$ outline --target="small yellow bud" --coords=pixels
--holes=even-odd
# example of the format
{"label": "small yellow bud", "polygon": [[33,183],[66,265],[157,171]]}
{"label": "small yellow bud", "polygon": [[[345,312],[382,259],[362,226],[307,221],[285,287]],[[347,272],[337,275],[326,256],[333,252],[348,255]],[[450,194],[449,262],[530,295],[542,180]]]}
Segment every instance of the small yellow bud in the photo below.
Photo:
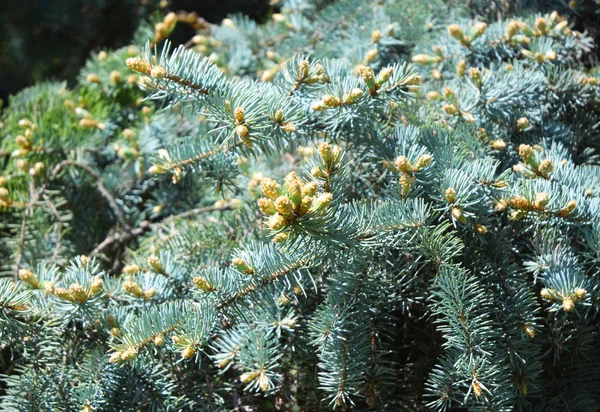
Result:
{"label": "small yellow bud", "polygon": [[396,158],[393,164],[400,172],[403,172],[408,173],[413,171],[413,167],[412,166],[406,157],[402,155]]}
{"label": "small yellow bud", "polygon": [[435,91],[430,91],[432,92],[428,92],[426,96],[428,100],[436,100],[441,98],[441,94],[440,93]]}
{"label": "small yellow bud", "polygon": [[164,38],[168,36],[169,34],[169,30],[167,26],[164,22],[160,22],[156,24],[155,25],[155,31],[157,35],[161,38]]}
{"label": "small yellow bud", "polygon": [[546,300],[554,300],[555,298],[554,294],[547,288],[543,288],[540,292],[541,297]]}
{"label": "small yellow bud", "polygon": [[57,297],[63,300],[71,300],[71,296],[68,290],[67,289],[58,287],[60,288],[55,288],[54,293]]}
{"label": "small yellow bud", "polygon": [[100,51],[97,56],[99,61],[102,62],[104,62],[107,58],[108,56],[106,52],[104,51]]}
{"label": "small yellow bud", "polygon": [[570,33],[568,32],[571,31],[567,28],[568,22],[569,21],[565,20],[559,23],[554,27],[554,31],[557,32],[564,32],[564,34]]}
{"label": "small yellow bud", "polygon": [[448,86],[446,86],[443,91],[444,95],[445,98],[449,100],[456,98],[456,94],[455,91]]}
{"label": "small yellow bud", "polygon": [[[383,68],[379,73],[378,77],[378,81],[381,85],[382,84],[388,81],[392,75],[393,73],[393,67],[389,67]],[[361,91],[361,96],[362,94],[362,89],[357,89]]]}
{"label": "small yellow bud", "polygon": [[160,79],[164,78],[167,74],[167,73],[166,69],[161,66],[153,66],[150,72],[150,76],[154,78]]}
{"label": "small yellow bud", "polygon": [[534,208],[538,209],[539,210],[543,210],[547,204],[549,200],[549,198],[548,194],[544,192],[541,192],[536,194],[535,199],[533,203]]}
{"label": "small yellow bud", "polygon": [[455,203],[456,199],[456,193],[455,189],[451,188],[448,188],[445,192],[445,196],[446,200],[450,203]]}
{"label": "small yellow bud", "polygon": [[100,84],[101,82],[100,77],[96,74],[92,73],[87,75],[86,80],[91,83],[93,83]]}
{"label": "small yellow bud", "polygon": [[529,122],[527,118],[526,117],[522,117],[517,120],[517,125],[516,123],[517,129],[521,131],[526,129],[529,125]]}
{"label": "small yellow bud", "polygon": [[547,21],[542,17],[538,17],[535,22],[535,27],[541,34],[545,34],[548,32]]}
{"label": "small yellow bud", "polygon": [[362,78],[364,82],[368,84],[374,82],[375,77],[374,76],[373,70],[369,67],[361,65],[356,67],[356,71]]}
{"label": "small yellow bud", "polygon": [[261,184],[261,188],[264,194],[269,198],[273,200],[275,200],[279,195],[279,193],[281,189],[280,185],[274,181],[275,180],[268,178],[266,178],[262,180]]}
{"label": "small yellow bud", "polygon": [[182,359],[186,359],[186,360],[191,358],[195,355],[196,351],[193,346],[187,346],[181,351],[181,355]]}
{"label": "small yellow bud", "polygon": [[313,200],[313,202],[310,211],[313,212],[318,212],[322,211],[328,207],[333,199],[333,195],[330,193],[323,193],[319,195]]}
{"label": "small yellow bud", "polygon": [[121,358],[122,353],[120,352],[113,352],[109,358],[109,362],[111,363],[114,363],[118,362]]}
{"label": "small yellow bud", "polygon": [[139,266],[135,265],[126,265],[123,269],[123,273],[130,275],[134,274],[140,271],[141,270]]}
{"label": "small yellow bud", "polygon": [[21,269],[18,271],[18,275],[21,280],[34,288],[38,287],[39,282],[33,271],[26,269]]}
{"label": "small yellow bud", "polygon": [[224,368],[231,363],[232,359],[230,358],[223,358],[217,362],[217,367],[221,369]]}
{"label": "small yellow bud", "polygon": [[308,77],[309,73],[309,65],[308,61],[304,60],[300,61],[298,69],[299,69],[299,77],[300,79],[304,79]]}
{"label": "small yellow bud", "polygon": [[251,382],[256,379],[259,375],[259,373],[257,372],[245,372],[247,373],[243,373],[240,377],[240,381],[243,383],[247,383]]}
{"label": "small yellow bud", "polygon": [[310,182],[303,186],[301,194],[304,197],[310,197],[314,196],[317,190],[317,183],[313,181],[314,182]]}
{"label": "small yellow bud", "polygon": [[445,112],[450,115],[455,115],[459,114],[459,111],[457,107],[452,104],[445,104],[444,107],[443,106]]}
{"label": "small yellow bud", "polygon": [[312,204],[313,198],[308,196],[304,196],[302,199],[300,206],[298,211],[300,215],[303,215],[309,212],[311,208]]}
{"label": "small yellow bud", "polygon": [[390,24],[386,26],[386,36],[390,37],[391,36],[394,34],[394,24]]}
{"label": "small yellow bud", "polygon": [[506,147],[507,146],[505,141],[501,139],[495,139],[497,140],[493,140],[491,143],[492,148],[495,150],[501,151],[505,149]]}
{"label": "small yellow bud", "polygon": [[474,226],[474,230],[477,234],[482,235],[484,235],[488,232],[487,227],[481,224],[475,224]]}
{"label": "small yellow bud", "polygon": [[31,141],[24,136],[22,135],[17,135],[15,139],[16,143],[21,147],[26,150],[27,150],[31,148]]}
{"label": "small yellow bud", "polygon": [[412,57],[412,62],[419,64],[428,64],[432,63],[436,61],[436,58],[425,54],[418,54]]}
{"label": "small yellow bud", "polygon": [[381,31],[379,30],[375,30],[372,32],[371,39],[373,43],[378,43],[380,40],[382,36]]}
{"label": "small yellow bud", "polygon": [[288,133],[292,133],[296,131],[297,129],[295,124],[290,122],[288,122],[281,126],[282,130],[283,130]]}
{"label": "small yellow bud", "polygon": [[521,144],[518,148],[518,150],[520,157],[524,160],[522,161],[526,162],[533,158],[534,154],[534,149],[529,145],[525,144]]}
{"label": "small yellow bud", "polygon": [[433,158],[431,155],[427,154],[422,154],[417,160],[416,164],[415,164],[413,170],[418,171],[429,166],[432,162]]}
{"label": "small yellow bud", "polygon": [[197,276],[193,278],[194,285],[199,289],[204,292],[209,292],[213,291],[213,289],[207,279],[201,276]]}
{"label": "small yellow bud", "polygon": [[269,381],[265,371],[263,369],[260,374],[258,380],[259,384],[259,388],[264,392],[268,391],[270,387]]}
{"label": "small yellow bud", "polygon": [[147,264],[155,271],[159,273],[163,273],[164,269],[158,257],[152,255],[147,258]]}
{"label": "small yellow bud", "polygon": [[522,326],[523,329],[526,334],[527,334],[529,338],[534,338],[535,334],[535,331],[531,325],[527,323],[524,323]]}
{"label": "small yellow bud", "polygon": [[566,216],[573,212],[577,206],[577,202],[574,200],[570,200],[560,212],[561,217],[562,216]]}
{"label": "small yellow bud", "polygon": [[539,171],[544,174],[548,174],[552,172],[554,170],[552,162],[548,159],[544,159],[540,164],[538,168]]}
{"label": "small yellow bud", "polygon": [[321,111],[325,110],[325,107],[323,103],[319,101],[320,102],[315,102],[311,104],[311,109],[314,111]]}
{"label": "small yellow bud", "polygon": [[506,37],[511,38],[519,32],[521,27],[518,21],[514,20],[512,20],[508,23],[506,31]]}
{"label": "small yellow bud", "polygon": [[90,294],[94,295],[99,293],[102,291],[104,284],[102,279],[100,278],[95,278],[92,282],[91,286],[90,287]]}
{"label": "small yellow bud", "polygon": [[463,30],[462,29],[459,25],[455,24],[452,24],[448,26],[448,33],[453,37],[458,40],[461,40],[464,36]]}
{"label": "small yellow bud", "polygon": [[317,179],[323,178],[325,176],[322,170],[317,166],[316,166],[311,169],[311,176]]}
{"label": "small yellow bud", "polygon": [[123,135],[126,139],[131,140],[136,137],[136,133],[134,130],[127,128],[122,131]]}
{"label": "small yellow bud", "polygon": [[149,300],[153,298],[156,294],[157,293],[157,289],[155,287],[151,287],[151,288],[144,290],[142,295],[144,300]]}
{"label": "small yellow bud", "polygon": [[249,135],[249,131],[248,127],[244,124],[243,124],[236,126],[235,131],[238,136],[242,139],[244,139]]}
{"label": "small yellow bud", "polygon": [[260,198],[258,201],[258,205],[260,210],[265,214],[271,216],[269,215],[273,215],[278,212],[272,200],[267,198]]}
{"label": "small yellow bud", "polygon": [[44,281],[40,283],[40,287],[44,292],[47,295],[56,293],[55,292],[55,284],[49,281]]}
{"label": "small yellow bud", "polygon": [[525,209],[527,208],[529,204],[528,200],[524,197],[519,195],[516,195],[509,199],[508,204],[510,206],[513,208],[518,209]]}
{"label": "small yellow bud", "polygon": [[164,339],[162,335],[160,334],[158,335],[156,335],[153,340],[154,345],[160,347],[164,345]]}
{"label": "small yellow bud", "polygon": [[285,217],[279,214],[275,214],[269,218],[269,220],[268,224],[271,229],[275,231],[281,230],[282,229],[287,225],[288,221]]}
{"label": "small yellow bud", "polygon": [[69,292],[72,298],[78,302],[82,303],[86,301],[87,299],[87,294],[85,290],[82,285],[76,283],[69,285]]}
{"label": "small yellow bud", "polygon": [[466,219],[460,207],[456,206],[451,207],[451,211],[452,217],[462,223],[466,223]]}
{"label": "small yellow bud", "polygon": [[290,303],[291,301],[291,299],[286,295],[281,295],[277,300],[277,301],[279,304],[284,306]]}
{"label": "small yellow bud", "polygon": [[340,99],[335,96],[331,95],[325,95],[322,100],[324,105],[331,107],[337,107],[341,104]]}
{"label": "small yellow bud", "polygon": [[284,115],[283,111],[281,110],[277,110],[275,113],[274,118],[277,123],[281,123],[283,121]]}
{"label": "small yellow bud", "polygon": [[134,359],[137,355],[138,351],[136,347],[134,346],[129,346],[120,356],[120,358],[124,361],[130,361]]}
{"label": "small yellow bud", "polygon": [[242,107],[238,107],[234,109],[234,117],[238,123],[242,124],[245,120],[245,112]]}
{"label": "small yellow bud", "polygon": [[547,52],[546,52],[544,56],[546,60],[552,61],[556,60],[557,56],[556,52],[555,52],[551,50]]}
{"label": "small yellow bud", "polygon": [[543,63],[545,60],[545,59],[544,55],[538,52],[537,51],[534,55],[534,57],[535,61],[539,64]]}
{"label": "small yellow bud", "polygon": [[285,241],[289,236],[289,234],[287,233],[277,233],[273,238],[273,242],[277,243],[281,243]]}
{"label": "small yellow bud", "polygon": [[274,13],[272,16],[273,20],[278,23],[282,23],[286,21],[286,17],[282,14],[278,13]]}
{"label": "small yellow bud", "polygon": [[177,22],[177,17],[175,13],[174,12],[170,12],[164,17],[163,21],[166,26],[168,30],[172,30],[176,24]]}
{"label": "small yellow bud", "polygon": [[478,381],[473,379],[472,386],[473,391],[477,397],[481,396],[482,394],[482,390],[480,385]]}
{"label": "small yellow bud", "polygon": [[27,160],[23,159],[19,159],[17,162],[17,168],[22,171],[27,171],[27,170],[29,167]]}
{"label": "small yellow bud", "polygon": [[462,77],[465,73],[467,69],[467,63],[465,59],[461,59],[457,64],[456,69],[456,73],[458,77]]}
{"label": "small yellow bud", "polygon": [[109,76],[111,82],[114,83],[119,83],[121,80],[121,76],[120,72],[115,70],[116,71],[111,71],[111,72]]}
{"label": "small yellow bud", "polygon": [[254,272],[253,268],[249,266],[243,258],[233,258],[232,261],[232,265],[239,271],[246,274],[251,274]]}
{"label": "small yellow bud", "polygon": [[371,49],[366,53],[365,58],[367,62],[368,62],[374,61],[378,54],[378,50],[376,49]]}
{"label": "small yellow bud", "polygon": [[473,67],[469,69],[469,75],[472,80],[478,85],[481,82],[482,78],[481,71],[477,68]]}
{"label": "small yellow bud", "polygon": [[33,122],[28,119],[24,119],[26,118],[19,120],[19,122],[18,123],[20,127],[24,129],[37,129],[37,127]]}
{"label": "small yellow bud", "polygon": [[137,82],[138,78],[138,76],[134,74],[131,74],[127,76],[127,83],[130,84],[135,84]]}
{"label": "small yellow bud", "polygon": [[565,298],[564,296],[562,303],[562,308],[567,312],[572,312],[575,306],[572,297],[568,296],[566,296]]}
{"label": "small yellow bud", "polygon": [[324,142],[319,145],[319,153],[325,164],[330,164],[333,158],[333,153],[331,145],[325,142]]}
{"label": "small yellow bud", "polygon": [[574,291],[573,295],[573,299],[576,301],[578,301],[584,299],[587,293],[587,292],[585,289],[581,288],[576,288]]}
{"label": "small yellow bud", "polygon": [[287,192],[290,199],[296,207],[300,204],[302,195],[301,196],[301,191],[303,184],[301,180],[299,179],[294,171],[292,171],[285,177],[284,182],[284,186]]}
{"label": "small yellow bud", "polygon": [[126,60],[126,63],[128,67],[138,72],[149,74],[151,70],[151,65],[147,62],[138,57],[131,57]]}
{"label": "small yellow bud", "polygon": [[0,187],[0,207],[4,207],[8,206],[9,202],[9,190],[4,187]]}
{"label": "small yellow bud", "polygon": [[487,24],[484,22],[478,22],[480,23],[476,23],[473,27],[477,36],[481,36],[486,30],[487,28]]}
{"label": "small yellow bud", "polygon": [[412,186],[414,180],[409,173],[405,172],[402,172],[399,179],[400,191],[401,195],[404,196],[408,195]]}
{"label": "small yellow bud", "polygon": [[123,284],[123,288],[127,293],[139,298],[143,295],[143,292],[139,284],[130,280],[126,280]]}

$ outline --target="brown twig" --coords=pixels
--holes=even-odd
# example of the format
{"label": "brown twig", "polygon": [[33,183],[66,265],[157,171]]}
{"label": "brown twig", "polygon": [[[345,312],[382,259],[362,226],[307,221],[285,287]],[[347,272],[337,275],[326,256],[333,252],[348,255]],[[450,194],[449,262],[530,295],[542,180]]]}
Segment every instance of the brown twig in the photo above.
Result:
{"label": "brown twig", "polygon": [[215,207],[215,205],[202,208],[198,208],[187,211],[180,214],[169,216],[158,222],[154,222],[147,220],[142,221],[136,228],[122,232],[119,232],[109,236],[102,241],[90,254],[90,256],[94,256],[103,252],[116,243],[123,244],[151,230],[153,227],[167,223],[176,219],[189,217],[194,215],[206,213],[214,211],[224,211],[234,209],[231,201]]}
{"label": "brown twig", "polygon": [[15,258],[15,264],[16,268],[14,276],[16,281],[18,281],[18,273],[20,269],[21,259],[22,259],[24,246],[26,224],[32,209],[33,205],[36,201],[42,191],[46,189],[44,184],[37,192],[35,189],[35,185],[34,180],[32,175],[30,182],[30,200],[27,205],[24,214],[20,229],[19,240],[17,252]]}
{"label": "brown twig", "polygon": [[20,268],[24,247],[26,226],[34,205],[40,197],[44,194],[49,182],[53,181],[64,168],[65,166],[72,165],[80,168],[84,170],[89,174],[96,179],[96,186],[101,195],[107,200],[117,219],[126,229],[131,229],[125,220],[123,215],[115,200],[109,192],[105,188],[98,173],[89,166],[80,162],[72,160],[64,160],[56,165],[50,174],[47,181],[36,190],[33,175],[30,181],[30,199],[25,209],[23,219],[21,223],[17,252],[15,258],[15,280],[18,280],[18,272]]}

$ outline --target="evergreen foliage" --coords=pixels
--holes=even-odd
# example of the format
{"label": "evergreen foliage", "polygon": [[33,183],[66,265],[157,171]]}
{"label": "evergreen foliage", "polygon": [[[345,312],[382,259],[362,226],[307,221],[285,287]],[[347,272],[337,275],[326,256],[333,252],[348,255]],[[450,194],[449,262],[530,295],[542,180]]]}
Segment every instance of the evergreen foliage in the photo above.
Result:
{"label": "evergreen foliage", "polygon": [[[2,407],[7,410],[457,410],[598,410],[600,382],[597,321],[600,257],[600,69],[595,63],[593,38],[572,28],[568,15],[538,12],[519,3],[518,16],[503,8],[499,16],[486,7],[459,8],[451,2],[287,0],[265,25],[236,15],[206,29],[193,14],[171,13],[140,27],[130,48],[94,53],[81,72],[76,89],[60,83],[41,83],[14,96],[2,116],[1,236],[0,339],[3,348]],[[167,38],[176,24],[188,24],[198,31],[188,43],[174,47]]]}

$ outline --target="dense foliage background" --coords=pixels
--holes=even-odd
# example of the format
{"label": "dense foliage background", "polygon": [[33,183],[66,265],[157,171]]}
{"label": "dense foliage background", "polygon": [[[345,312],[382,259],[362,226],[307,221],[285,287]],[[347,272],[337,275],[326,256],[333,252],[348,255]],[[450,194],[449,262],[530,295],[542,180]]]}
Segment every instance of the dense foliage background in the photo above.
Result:
{"label": "dense foliage background", "polygon": [[[598,410],[600,222],[600,74],[597,58],[599,5],[594,1],[530,1],[286,0],[255,7],[255,2],[244,3],[255,15],[200,15],[177,3],[91,2],[41,3],[30,13],[14,4],[2,16],[2,63],[14,66],[24,82],[40,80],[9,98],[0,117],[0,287],[1,409],[12,410],[474,410]],[[25,21],[50,14],[60,38],[55,47],[40,45],[48,29],[32,30]]]}
{"label": "dense foliage background", "polygon": [[[218,22],[229,13],[242,13],[256,19],[264,19],[273,8],[264,0],[206,0],[202,1],[178,0],[162,1],[156,0],[104,0],[100,1],[78,0],[4,0],[0,5],[0,99],[6,100],[8,96],[35,82],[49,79],[66,80],[72,85],[80,69],[91,52],[104,48],[113,49],[128,45],[138,25],[157,10],[185,10],[196,13],[208,22]],[[182,29],[173,34],[174,39],[183,42],[192,35],[193,31]]]}

